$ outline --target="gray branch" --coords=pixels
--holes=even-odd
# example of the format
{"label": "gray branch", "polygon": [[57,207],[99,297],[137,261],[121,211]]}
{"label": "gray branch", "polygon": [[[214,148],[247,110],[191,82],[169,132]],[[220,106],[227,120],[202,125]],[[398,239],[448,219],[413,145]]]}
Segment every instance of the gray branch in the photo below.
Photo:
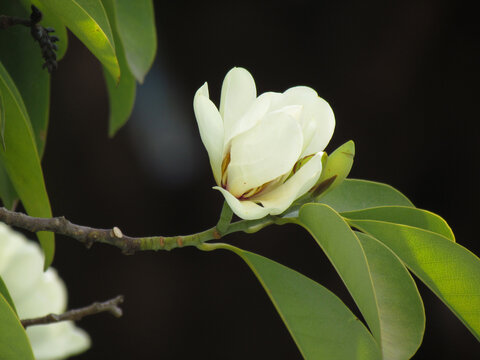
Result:
{"label": "gray branch", "polygon": [[121,295],[104,302],[96,302],[86,307],[70,310],[62,314],[49,314],[42,317],[20,320],[25,329],[29,326],[49,324],[65,321],[76,321],[81,319],[86,316],[94,315],[103,312],[109,312],[116,317],[121,317],[123,313],[121,308],[117,305],[122,304],[125,298]]}
{"label": "gray branch", "polygon": [[146,238],[136,238],[123,235],[118,226],[111,229],[99,229],[73,224],[64,217],[42,218],[32,217],[22,213],[12,211],[0,206],[0,221],[12,226],[21,228],[32,232],[45,231],[49,231],[70,237],[79,241],[89,248],[96,242],[106,243],[117,247],[121,249],[124,254],[132,254],[141,249],[141,242]]}

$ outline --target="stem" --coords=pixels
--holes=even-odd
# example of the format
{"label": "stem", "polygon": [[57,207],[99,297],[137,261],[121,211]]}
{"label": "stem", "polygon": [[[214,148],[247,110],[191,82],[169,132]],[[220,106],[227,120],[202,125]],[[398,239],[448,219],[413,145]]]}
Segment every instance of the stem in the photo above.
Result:
{"label": "stem", "polygon": [[254,220],[243,220],[230,224],[227,230],[224,235],[232,233],[241,231],[247,233],[254,233],[262,229],[267,226],[274,224],[276,221],[276,217],[270,215],[263,218]]}
{"label": "stem", "polygon": [[244,220],[229,224],[223,235],[218,231],[217,227],[213,227],[204,231],[188,235],[167,237],[163,236],[139,237],[132,237],[124,235],[118,227],[114,227],[111,229],[100,229],[74,224],[64,217],[44,218],[32,217],[22,213],[12,211],[0,206],[0,221],[12,226],[18,227],[32,232],[45,231],[49,231],[75,239],[87,246],[88,249],[95,243],[102,243],[117,247],[125,254],[130,255],[138,251],[144,251],[151,250],[155,251],[162,250],[170,250],[176,248],[188,246],[198,246],[210,240],[218,240],[223,236],[235,232],[242,231],[248,233],[254,233],[267,226],[276,223],[280,224],[282,220],[272,216],[268,216],[264,218],[255,220]]}
{"label": "stem", "polygon": [[225,234],[230,224],[232,219],[233,213],[230,207],[226,201],[224,201],[221,213],[220,218],[216,226],[217,229],[220,235]]}
{"label": "stem", "polygon": [[24,328],[35,325],[41,325],[55,323],[63,321],[74,321],[82,319],[83,317],[93,315],[102,312],[109,312],[116,317],[121,317],[123,313],[121,308],[117,305],[122,304],[125,298],[121,295],[104,302],[96,302],[88,306],[82,308],[69,310],[61,314],[51,314],[41,317],[20,320]]}
{"label": "stem", "polygon": [[32,25],[30,19],[26,19],[13,16],[4,15],[0,15],[0,29],[4,30],[7,29],[12,26],[19,25],[23,25],[28,27]]}

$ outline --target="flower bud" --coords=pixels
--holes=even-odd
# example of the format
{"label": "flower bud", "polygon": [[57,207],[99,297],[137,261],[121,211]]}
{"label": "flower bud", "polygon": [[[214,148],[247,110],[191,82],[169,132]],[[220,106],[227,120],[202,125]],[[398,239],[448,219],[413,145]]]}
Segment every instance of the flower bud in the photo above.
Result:
{"label": "flower bud", "polygon": [[297,199],[309,191],[317,182],[322,172],[322,158],[324,149],[332,137],[335,125],[334,113],[327,102],[318,96],[314,90],[303,85],[291,88],[282,93],[268,92],[257,97],[255,83],[249,72],[242,68],[234,68],[226,75],[222,88],[219,110],[209,98],[208,87],[206,83],[197,91],[194,100],[194,110],[202,140],[207,150],[214,177],[218,186],[213,188],[222,193],[233,212],[239,217],[249,220],[261,218],[267,215],[277,215],[282,213]]}

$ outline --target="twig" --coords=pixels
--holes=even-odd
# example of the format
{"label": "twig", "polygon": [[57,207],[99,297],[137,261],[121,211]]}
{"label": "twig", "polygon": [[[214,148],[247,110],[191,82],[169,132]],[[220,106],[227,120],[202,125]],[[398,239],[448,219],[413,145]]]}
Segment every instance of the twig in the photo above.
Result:
{"label": "twig", "polygon": [[110,229],[99,229],[73,224],[64,217],[44,218],[32,217],[22,213],[12,211],[0,206],[0,221],[12,226],[18,227],[32,232],[45,231],[49,231],[70,237],[79,241],[89,248],[95,243],[103,243],[111,245],[121,249],[124,254],[131,255],[138,251],[151,250],[169,250],[180,247],[189,246],[196,246],[208,240],[217,239],[221,237],[215,227],[199,233],[189,235],[168,237],[161,236],[143,237],[130,237],[123,234],[121,230],[117,227]]}
{"label": "twig", "polygon": [[50,324],[65,321],[77,321],[86,316],[94,315],[103,312],[109,312],[116,317],[121,317],[123,313],[121,308],[117,305],[122,304],[125,298],[121,295],[104,302],[95,302],[88,306],[81,308],[69,310],[61,314],[51,314],[41,317],[20,320],[24,328],[28,326]]}
{"label": "twig", "polygon": [[55,42],[59,41],[59,37],[49,34],[55,31],[53,28],[49,27],[46,28],[38,24],[42,19],[43,15],[38,8],[33,5],[31,7],[32,11],[30,19],[26,19],[13,16],[0,15],[0,29],[4,30],[16,25],[22,25],[30,28],[31,34],[35,41],[39,42],[43,58],[45,62],[42,67],[47,69],[50,73],[57,68],[56,54],[55,52],[58,48]]}
{"label": "twig", "polygon": [[30,19],[26,19],[13,16],[1,15],[0,16],[0,29],[4,30],[7,29],[12,26],[19,25],[23,25],[29,27],[31,26],[31,22]]}

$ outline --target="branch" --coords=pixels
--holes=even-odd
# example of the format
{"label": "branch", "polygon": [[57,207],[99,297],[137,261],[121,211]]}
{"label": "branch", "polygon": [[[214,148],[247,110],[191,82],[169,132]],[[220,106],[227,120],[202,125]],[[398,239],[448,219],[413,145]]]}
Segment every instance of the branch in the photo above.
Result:
{"label": "branch", "polygon": [[217,240],[226,235],[236,232],[242,231],[248,233],[254,233],[265,227],[274,223],[282,223],[281,220],[273,216],[268,216],[261,219],[253,220],[243,220],[231,223],[221,235],[216,226],[201,232],[189,235],[166,237],[162,236],[140,237],[132,237],[124,235],[118,227],[114,227],[110,229],[101,229],[73,224],[64,217],[44,218],[32,217],[25,214],[8,210],[4,207],[0,207],[0,220],[8,225],[21,228],[32,232],[45,231],[53,232],[57,234],[64,235],[77,240],[89,248],[95,243],[102,243],[117,247],[126,255],[131,255],[139,251],[144,251],[151,250],[155,251],[162,250],[170,250],[176,248],[188,246],[198,246],[209,240]]}
{"label": "branch", "polygon": [[0,29],[5,30],[12,26],[18,25],[22,25],[30,28],[33,39],[39,43],[43,58],[45,62],[42,67],[47,69],[50,73],[57,68],[56,54],[55,52],[58,48],[55,42],[59,41],[59,37],[49,34],[55,31],[53,28],[46,28],[38,24],[42,19],[43,15],[38,8],[33,5],[31,7],[32,11],[30,19],[26,19],[12,16],[0,15]]}
{"label": "branch", "polygon": [[1,30],[5,30],[12,26],[19,25],[23,25],[29,27],[31,26],[31,22],[30,19],[26,19],[13,16],[1,15],[0,16],[0,28]]}
{"label": "branch", "polygon": [[117,305],[122,304],[125,298],[121,295],[104,302],[96,302],[88,306],[81,308],[69,310],[62,314],[49,314],[42,317],[20,320],[24,328],[35,325],[41,325],[55,323],[63,321],[76,321],[81,319],[86,316],[94,315],[103,312],[109,312],[116,317],[121,317],[123,313],[121,308]]}
{"label": "branch", "polygon": [[153,250],[169,250],[180,247],[189,246],[196,246],[206,241],[214,239],[219,239],[220,235],[215,227],[199,233],[189,235],[168,237],[161,236],[143,237],[132,237],[124,235],[118,227],[114,227],[111,229],[101,229],[73,224],[64,217],[44,218],[32,217],[22,213],[12,211],[0,206],[0,221],[12,226],[21,228],[32,232],[45,231],[49,231],[75,239],[82,243],[89,249],[95,243],[104,243],[119,248],[125,255],[131,255],[138,251]]}

